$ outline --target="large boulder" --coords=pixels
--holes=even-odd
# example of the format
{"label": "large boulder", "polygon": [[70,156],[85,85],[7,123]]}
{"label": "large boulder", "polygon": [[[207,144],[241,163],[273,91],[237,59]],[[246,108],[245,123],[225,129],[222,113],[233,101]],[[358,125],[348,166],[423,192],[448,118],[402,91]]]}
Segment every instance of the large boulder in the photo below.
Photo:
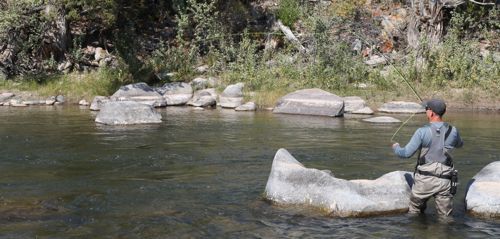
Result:
{"label": "large boulder", "polygon": [[140,124],[157,123],[161,123],[162,118],[160,113],[156,112],[152,106],[140,103],[133,101],[109,101],[111,102],[104,103],[100,111],[96,117],[95,122],[108,125],[119,125]]}
{"label": "large boulder", "polygon": [[474,215],[485,217],[500,217],[500,161],[496,161],[489,164],[473,177],[469,184],[469,185],[465,199],[467,211]]}
{"label": "large boulder", "polygon": [[334,116],[342,116],[344,113],[344,102],[342,98],[336,95],[320,89],[306,89],[293,92],[279,99],[272,113],[302,114],[303,115]]}
{"label": "large boulder", "polygon": [[179,82],[175,82],[173,83],[167,83],[162,86],[162,87],[157,89],[158,92],[163,96],[166,101],[167,106],[178,105],[183,105],[187,103],[193,96],[193,89],[191,85],[187,83]]}
{"label": "large boulder", "polygon": [[412,102],[396,101],[392,101],[394,102],[388,102],[383,104],[378,110],[379,112],[394,113],[425,113],[425,108],[420,104]]}
{"label": "large boulder", "polygon": [[151,87],[145,83],[142,82],[140,83],[131,84],[120,87],[119,90],[114,93],[110,98],[115,101],[134,101],[156,107],[166,106],[166,102],[162,95],[161,95]]}
{"label": "large boulder", "polygon": [[219,97],[219,103],[221,107],[226,108],[235,108],[243,104],[243,94],[242,90],[245,84],[241,83],[237,83],[237,84],[230,85],[226,87],[226,88]]}
{"label": "large boulder", "polygon": [[401,213],[407,211],[411,192],[410,186],[413,180],[411,172],[397,171],[388,173],[375,180],[346,180],[337,178],[327,172],[316,169],[306,168],[299,162],[285,149],[279,149],[276,154],[273,161],[272,167],[265,191],[265,197],[270,200],[279,204],[288,205],[305,205],[315,207],[319,209],[324,210],[333,216],[347,217],[354,216],[367,216],[391,213]]}

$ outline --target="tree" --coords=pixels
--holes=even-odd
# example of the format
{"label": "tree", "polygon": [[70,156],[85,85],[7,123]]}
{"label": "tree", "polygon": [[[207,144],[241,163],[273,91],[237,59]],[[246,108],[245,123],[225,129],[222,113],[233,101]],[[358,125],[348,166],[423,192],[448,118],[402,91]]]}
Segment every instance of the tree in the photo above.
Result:
{"label": "tree", "polygon": [[[416,49],[420,49],[420,42],[421,38],[425,38],[427,41],[430,47],[437,45],[442,39],[445,32],[445,28],[448,20],[446,17],[451,10],[466,2],[465,0],[410,0],[411,7],[410,20],[408,25],[407,34],[407,40],[409,45]],[[495,0],[468,0],[472,3],[484,6],[495,6]]]}

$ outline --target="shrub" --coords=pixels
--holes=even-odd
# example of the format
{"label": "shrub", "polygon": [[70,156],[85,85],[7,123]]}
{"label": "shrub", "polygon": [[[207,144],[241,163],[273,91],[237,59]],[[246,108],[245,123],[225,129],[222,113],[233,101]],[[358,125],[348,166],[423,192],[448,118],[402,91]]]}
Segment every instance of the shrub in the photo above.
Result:
{"label": "shrub", "polygon": [[299,18],[301,13],[300,8],[299,0],[280,0],[278,9],[277,10],[276,15],[279,20],[281,20],[282,23],[287,26],[293,26],[293,25]]}

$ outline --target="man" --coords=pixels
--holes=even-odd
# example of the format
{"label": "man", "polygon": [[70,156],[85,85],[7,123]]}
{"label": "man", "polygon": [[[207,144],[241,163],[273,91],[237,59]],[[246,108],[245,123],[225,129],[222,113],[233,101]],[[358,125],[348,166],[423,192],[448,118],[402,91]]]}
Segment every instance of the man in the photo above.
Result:
{"label": "man", "polygon": [[451,214],[453,207],[453,200],[452,183],[451,178],[456,176],[456,172],[453,167],[452,159],[450,154],[452,149],[462,147],[463,143],[456,128],[444,122],[442,118],[446,110],[446,106],[445,102],[439,99],[433,99],[424,103],[429,124],[416,130],[409,143],[405,147],[401,148],[397,142],[392,145],[395,154],[402,158],[409,158],[419,150],[418,160],[410,200],[409,213],[423,213],[426,207],[426,203],[429,198],[434,196],[438,214],[447,216]]}

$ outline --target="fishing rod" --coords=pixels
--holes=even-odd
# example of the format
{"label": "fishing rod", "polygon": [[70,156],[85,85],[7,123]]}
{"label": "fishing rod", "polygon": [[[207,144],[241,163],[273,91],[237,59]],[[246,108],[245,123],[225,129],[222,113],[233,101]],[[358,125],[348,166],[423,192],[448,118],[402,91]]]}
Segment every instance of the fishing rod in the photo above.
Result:
{"label": "fishing rod", "polygon": [[[412,91],[421,103],[422,102],[423,102],[422,98],[420,96],[417,92],[416,90],[409,82],[406,78],[392,63],[384,54],[376,48],[372,48],[375,49],[385,60],[397,73],[401,78],[408,86]],[[407,120],[402,123],[392,136],[390,140],[392,142],[397,142],[393,140],[395,139],[394,138],[401,129],[404,126],[414,117],[416,113],[413,113]],[[362,40],[368,45],[371,46],[371,44],[361,37],[354,32],[352,33]]]}

